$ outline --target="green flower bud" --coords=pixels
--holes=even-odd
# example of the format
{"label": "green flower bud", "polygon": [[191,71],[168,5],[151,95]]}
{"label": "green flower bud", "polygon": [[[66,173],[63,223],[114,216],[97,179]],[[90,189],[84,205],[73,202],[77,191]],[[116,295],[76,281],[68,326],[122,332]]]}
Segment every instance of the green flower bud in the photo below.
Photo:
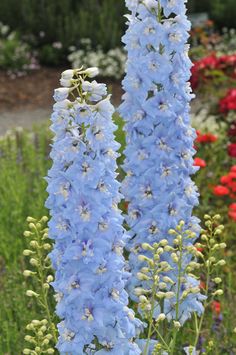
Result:
{"label": "green flower bud", "polygon": [[26,293],[27,296],[30,297],[40,297],[38,296],[40,295],[35,292],[31,290],[27,290]]}
{"label": "green flower bud", "polygon": [[31,354],[31,350],[27,348],[26,347],[23,351],[23,355],[24,354],[26,355]]}
{"label": "green flower bud", "polygon": [[40,222],[45,223],[48,221],[48,217],[47,216],[43,216],[40,221]]}
{"label": "green flower bud", "polygon": [[35,224],[33,223],[29,223],[29,228],[31,229],[35,229]]}
{"label": "green flower bud", "polygon": [[50,287],[50,285],[48,283],[44,283],[43,286],[44,289],[49,289]]}
{"label": "green flower bud", "polygon": [[54,279],[55,278],[51,275],[48,275],[46,281],[49,283],[53,281]]}
{"label": "green flower bud", "polygon": [[168,240],[166,239],[162,239],[159,244],[160,246],[164,247],[168,245]]}
{"label": "green flower bud", "polygon": [[210,220],[211,218],[211,216],[207,214],[205,214],[204,217],[205,220]]}
{"label": "green flower bud", "polygon": [[32,266],[38,266],[39,264],[39,263],[35,258],[31,258],[30,261],[29,261]]}
{"label": "green flower bud", "polygon": [[220,243],[219,246],[221,249],[225,249],[227,247],[226,243]]}
{"label": "green flower bud", "polygon": [[170,291],[168,292],[166,292],[165,297],[165,298],[170,299],[174,297],[175,295],[175,293]]}
{"label": "green flower bud", "polygon": [[37,249],[39,246],[38,242],[34,240],[33,239],[30,243],[30,246],[33,248]]}
{"label": "green flower bud", "polygon": [[34,254],[34,252],[30,250],[26,249],[23,251],[23,254],[24,256],[28,256]]}
{"label": "green flower bud", "polygon": [[171,256],[171,257],[173,261],[173,262],[178,263],[179,259],[176,253],[172,253]]}
{"label": "green flower bud", "polygon": [[26,220],[28,223],[33,222],[33,223],[37,221],[35,218],[29,216],[29,218],[28,216]]}
{"label": "green flower bud", "polygon": [[214,279],[212,280],[217,284],[221,283],[222,281],[223,280],[219,277],[217,277]]}
{"label": "green flower bud", "polygon": [[32,320],[31,323],[32,324],[35,326],[39,326],[40,325],[40,321],[38,320]]}
{"label": "green flower bud", "polygon": [[36,274],[36,272],[33,272],[29,270],[24,270],[23,275],[26,277],[28,277]]}
{"label": "green flower bud", "polygon": [[227,265],[226,264],[226,261],[222,259],[218,261],[216,265],[223,266]]}
{"label": "green flower bud", "polygon": [[137,273],[137,278],[140,280],[150,280],[150,277],[140,272]]}
{"label": "green flower bud", "polygon": [[164,275],[163,280],[165,283],[169,283],[174,284],[174,282],[170,277],[166,276],[165,277]]}
{"label": "green flower bud", "polygon": [[224,293],[222,289],[218,289],[220,290],[217,290],[211,295],[216,296],[220,296],[224,294],[222,293]]}
{"label": "green flower bud", "polygon": [[162,282],[160,282],[158,286],[159,286],[159,289],[163,290],[161,289],[166,289],[167,285],[166,283]]}
{"label": "green flower bud", "polygon": [[147,303],[148,301],[148,299],[143,295],[142,294],[139,298],[140,303]]}
{"label": "green flower bud", "polygon": [[26,231],[22,234],[26,237],[29,237],[34,234],[29,231]]}
{"label": "green flower bud", "polygon": [[54,354],[55,351],[53,350],[55,349],[49,348],[47,351],[48,354]]}
{"label": "green flower bud", "polygon": [[143,243],[142,246],[143,249],[146,250],[153,251],[154,249],[151,245],[147,243]]}
{"label": "green flower bud", "polygon": [[44,250],[49,250],[53,247],[48,243],[45,243],[43,246]]}

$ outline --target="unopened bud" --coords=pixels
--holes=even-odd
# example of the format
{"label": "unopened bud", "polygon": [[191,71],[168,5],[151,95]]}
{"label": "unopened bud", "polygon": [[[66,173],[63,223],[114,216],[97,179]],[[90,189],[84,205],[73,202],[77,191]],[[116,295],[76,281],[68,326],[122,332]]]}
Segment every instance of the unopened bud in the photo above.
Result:
{"label": "unopened bud", "polygon": [[165,320],[166,319],[166,315],[163,313],[162,313],[156,318],[156,322],[160,322]]}
{"label": "unopened bud", "polygon": [[26,293],[27,296],[30,297],[40,297],[38,296],[40,295],[35,292],[31,290],[27,290]]}

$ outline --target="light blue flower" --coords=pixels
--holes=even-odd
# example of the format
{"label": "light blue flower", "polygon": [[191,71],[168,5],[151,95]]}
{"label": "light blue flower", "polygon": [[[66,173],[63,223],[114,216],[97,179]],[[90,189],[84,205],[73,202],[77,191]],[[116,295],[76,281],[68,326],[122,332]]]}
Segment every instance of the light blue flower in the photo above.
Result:
{"label": "light blue flower", "polygon": [[[125,127],[127,142],[125,153],[124,169],[127,175],[124,182],[122,191],[128,204],[128,215],[126,219],[130,227],[131,239],[128,243],[127,248],[130,252],[129,262],[132,276],[129,282],[129,289],[132,299],[137,300],[133,292],[134,288],[142,285],[142,281],[138,280],[136,275],[142,265],[138,260],[138,256],[141,251],[141,246],[143,242],[153,243],[165,238],[172,244],[173,237],[168,233],[169,229],[175,229],[180,220],[186,221],[186,229],[195,230],[197,239],[199,229],[198,220],[192,216],[193,209],[198,203],[198,194],[196,186],[191,180],[191,176],[197,169],[193,167],[194,143],[196,135],[190,124],[190,107],[189,103],[193,96],[189,85],[190,71],[192,64],[188,56],[188,48],[187,41],[189,37],[190,22],[186,19],[186,0],[144,0],[135,5],[127,1],[128,8],[133,13],[128,17],[128,29],[123,39],[128,55],[125,78],[123,82],[124,91],[123,100],[119,110],[125,121]],[[181,304],[179,318],[182,323],[195,311],[200,314],[203,310],[202,297],[199,293],[187,296]],[[175,309],[176,298],[165,301],[165,311],[168,315],[168,319],[175,318]],[[189,256],[183,259],[183,270],[190,260]],[[177,272],[172,272],[171,277],[177,282]]]}
{"label": "light blue flower", "polygon": [[[69,354],[78,355],[91,353],[96,354],[108,353],[112,354],[135,355],[142,353],[133,341],[142,322],[135,318],[133,311],[127,307],[128,303],[128,295],[124,288],[130,275],[125,269],[125,261],[122,253],[128,237],[122,226],[123,220],[121,213],[117,206],[123,196],[119,193],[120,185],[116,179],[116,173],[119,144],[115,142],[114,137],[115,126],[112,121],[112,116],[114,109],[110,102],[110,96],[104,98],[107,92],[106,86],[95,81],[90,82],[86,80],[85,75],[93,76],[97,69],[93,67],[91,71],[70,71],[64,80],[69,80],[72,86],[68,88],[58,89],[55,94],[56,102],[52,116],[52,124],[51,128],[54,134],[51,156],[53,164],[47,176],[49,194],[46,204],[50,211],[51,217],[49,224],[49,235],[55,242],[54,248],[50,255],[55,272],[55,280],[52,284],[56,292],[57,306],[56,311],[62,322],[58,325],[59,333],[58,349],[61,354]],[[64,96],[67,90],[76,92],[77,87],[80,94],[73,102]],[[98,349],[94,344],[100,344]]]}

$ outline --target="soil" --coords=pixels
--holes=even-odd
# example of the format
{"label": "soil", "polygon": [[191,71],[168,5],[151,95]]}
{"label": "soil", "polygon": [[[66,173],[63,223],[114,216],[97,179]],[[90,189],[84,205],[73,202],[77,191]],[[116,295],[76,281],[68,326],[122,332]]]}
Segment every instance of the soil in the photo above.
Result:
{"label": "soil", "polygon": [[[0,135],[4,134],[9,129],[19,126],[26,127],[28,128],[37,122],[45,120],[49,117],[52,109],[53,101],[52,95],[55,88],[59,87],[59,81],[61,73],[66,68],[42,68],[27,75],[13,79],[8,76],[6,72],[0,71]],[[114,82],[106,80],[110,92],[112,92],[112,101],[115,106],[119,105],[122,93],[120,82]]]}

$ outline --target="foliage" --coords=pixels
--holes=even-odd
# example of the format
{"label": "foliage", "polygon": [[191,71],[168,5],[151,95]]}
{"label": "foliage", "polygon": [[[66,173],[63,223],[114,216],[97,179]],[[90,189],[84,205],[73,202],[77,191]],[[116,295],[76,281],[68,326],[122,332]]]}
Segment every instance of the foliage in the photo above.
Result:
{"label": "foliage", "polygon": [[49,218],[46,215],[39,220],[29,217],[27,218],[28,226],[28,230],[23,233],[27,241],[27,249],[23,250],[23,255],[28,259],[27,268],[23,273],[24,277],[33,281],[33,289],[31,284],[31,288],[26,290],[26,296],[35,300],[38,307],[38,315],[37,319],[33,319],[30,323],[26,325],[26,331],[25,340],[27,344],[23,351],[23,354],[54,354],[57,341],[56,319],[54,311],[54,304],[50,285],[54,278],[50,260],[48,254],[52,247],[50,240],[48,238],[48,229],[46,224]]}
{"label": "foliage", "polygon": [[33,132],[24,131],[19,129],[13,132],[9,132],[7,136],[0,139],[0,179],[1,183],[0,188],[1,199],[0,204],[0,251],[0,297],[1,301],[0,314],[0,354],[11,353],[20,354],[21,349],[23,348],[24,328],[32,318],[37,318],[37,309],[31,301],[26,300],[25,294],[25,286],[22,274],[25,264],[22,255],[23,250],[26,246],[25,240],[21,236],[26,227],[25,222],[27,216],[32,213],[38,218],[47,213],[44,207],[44,202],[46,198],[46,184],[44,177],[50,165],[49,158],[48,160],[50,136],[47,126],[36,127]]}
{"label": "foliage", "polygon": [[92,47],[92,43],[90,39],[81,39],[79,48],[71,47],[70,49],[72,53],[68,57],[69,62],[71,62],[73,68],[79,68],[83,65],[87,67],[95,66],[99,68],[100,75],[104,77],[116,79],[120,79],[124,73],[124,69],[126,58],[124,51],[119,47],[112,49],[105,53],[101,46],[97,46],[94,50]]}
{"label": "foliage", "polygon": [[[1,0],[0,5],[0,20],[7,24],[13,29],[19,30],[25,35],[33,35],[37,38],[37,42],[39,46],[56,42],[62,43],[64,48],[68,49],[69,46],[78,44],[78,40],[87,37],[91,38],[94,46],[99,45],[106,51],[119,45],[124,26],[125,20],[122,16],[124,12],[124,2],[115,2],[112,0],[106,0],[102,1],[96,0],[82,0],[76,2],[72,0],[53,0],[47,1],[41,0],[37,1],[25,0]],[[40,37],[40,33],[44,33],[44,36]]]}
{"label": "foliage", "polygon": [[0,69],[6,69],[12,73],[22,74],[26,71],[39,68],[36,60],[35,55],[29,45],[22,41],[18,32],[10,32],[9,27],[0,23]]}

